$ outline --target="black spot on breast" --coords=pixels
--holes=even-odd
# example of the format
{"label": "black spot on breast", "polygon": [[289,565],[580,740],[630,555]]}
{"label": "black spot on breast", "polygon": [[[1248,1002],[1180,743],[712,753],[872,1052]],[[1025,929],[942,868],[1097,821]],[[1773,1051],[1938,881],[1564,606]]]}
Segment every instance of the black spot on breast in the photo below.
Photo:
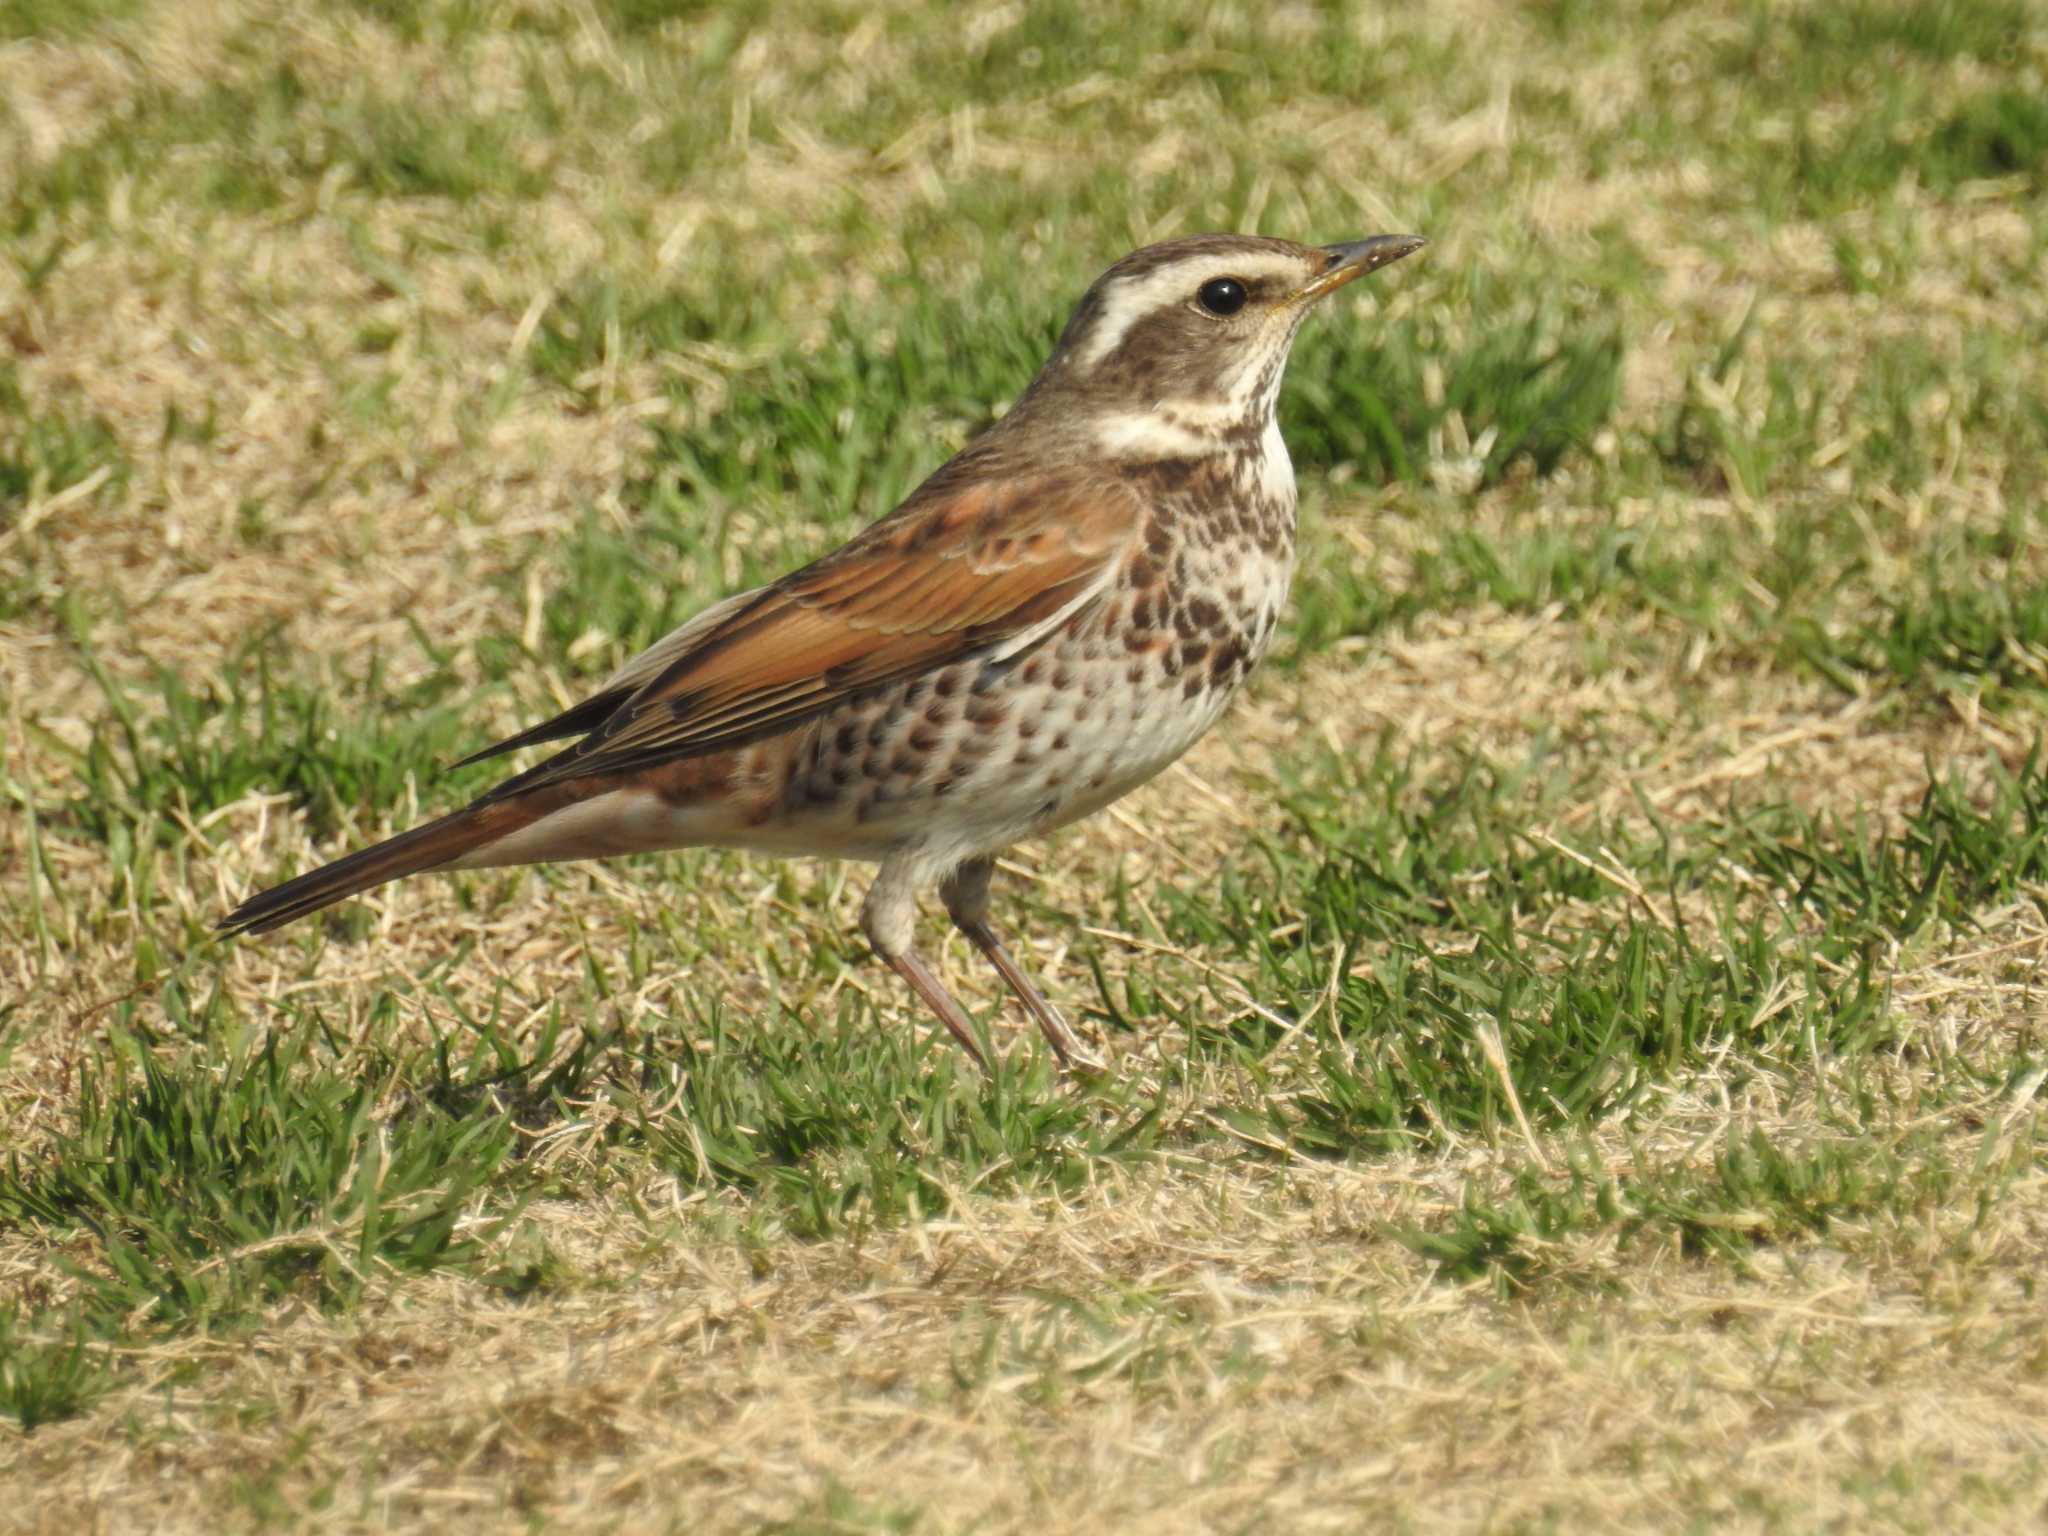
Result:
{"label": "black spot on breast", "polygon": [[1242,672],[1249,653],[1241,637],[1234,637],[1216,647],[1210,660],[1209,676],[1213,685],[1219,687],[1229,687]]}
{"label": "black spot on breast", "polygon": [[1185,487],[1196,471],[1197,465],[1193,459],[1184,457],[1158,461],[1149,466],[1147,472],[1156,489],[1166,492],[1177,491]]}
{"label": "black spot on breast", "polygon": [[1198,595],[1191,598],[1187,605],[1187,613],[1195,626],[1202,631],[1213,631],[1221,627],[1223,620],[1223,613],[1216,603],[1206,597]]}
{"label": "black spot on breast", "polygon": [[1180,648],[1178,658],[1179,665],[1183,668],[1191,668],[1197,666],[1209,652],[1211,646],[1205,641],[1195,640],[1183,644]]}

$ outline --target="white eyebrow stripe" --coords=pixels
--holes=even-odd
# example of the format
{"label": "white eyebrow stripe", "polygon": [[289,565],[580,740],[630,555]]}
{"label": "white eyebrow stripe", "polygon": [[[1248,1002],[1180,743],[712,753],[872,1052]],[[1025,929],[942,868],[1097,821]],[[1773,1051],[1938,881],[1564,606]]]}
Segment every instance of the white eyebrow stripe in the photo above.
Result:
{"label": "white eyebrow stripe", "polygon": [[1179,260],[1141,275],[1111,280],[1102,288],[1103,309],[1076,360],[1082,370],[1091,370],[1119,347],[1134,323],[1169,302],[1190,297],[1203,282],[1222,275],[1251,279],[1298,274],[1301,264],[1291,255],[1268,252],[1220,252],[1213,255]]}

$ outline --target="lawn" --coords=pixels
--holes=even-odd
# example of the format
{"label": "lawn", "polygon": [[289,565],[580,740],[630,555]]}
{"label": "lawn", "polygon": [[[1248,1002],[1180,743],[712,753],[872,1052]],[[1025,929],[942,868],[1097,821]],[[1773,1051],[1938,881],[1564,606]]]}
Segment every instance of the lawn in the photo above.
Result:
{"label": "lawn", "polygon": [[[919,1532],[2001,1530],[2048,1508],[2048,14],[2021,0],[1144,7],[642,0],[0,0],[0,1525],[36,1532],[153,1529]],[[542,715],[715,597],[791,568],[877,516],[1016,397],[1091,276],[1135,244],[1209,228],[1332,240],[1415,230],[1429,249],[1328,306],[1298,344],[1280,412],[1302,483],[1305,548],[1282,636],[1225,727],[1146,791],[1004,864],[996,909],[1043,982],[1113,1061],[1099,1080],[1061,1080],[1021,1010],[933,910],[923,943],[1002,1053],[984,1082],[859,938],[863,869],[708,853],[409,881],[262,940],[217,941],[210,924],[239,897],[480,790],[500,765],[445,766]]]}

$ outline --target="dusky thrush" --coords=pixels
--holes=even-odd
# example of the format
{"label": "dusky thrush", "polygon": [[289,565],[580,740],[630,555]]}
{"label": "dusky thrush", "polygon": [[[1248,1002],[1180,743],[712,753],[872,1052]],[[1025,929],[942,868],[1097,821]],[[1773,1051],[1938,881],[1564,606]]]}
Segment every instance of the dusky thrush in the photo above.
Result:
{"label": "dusky thrush", "polygon": [[468,759],[578,738],[460,809],[247,899],[220,922],[222,930],[263,932],[402,876],[712,845],[864,860],[880,866],[861,909],[865,936],[982,1066],[987,1066],[963,1010],[912,948],[918,892],[935,884],[952,919],[1015,991],[1064,1065],[1090,1058],[1060,1013],[1029,979],[988,922],[990,876],[999,850],[1093,813],[1159,773],[1208,730],[1266,649],[1288,593],[1295,553],[1296,481],[1274,411],[1285,364],[1300,323],[1319,298],[1423,245],[1405,234],[1315,248],[1272,238],[1206,234],[1150,246],[1119,260],[1088,289],[1045,365],[1012,408],[887,515],[835,551],[764,587],[725,598],[623,665],[583,702]]}

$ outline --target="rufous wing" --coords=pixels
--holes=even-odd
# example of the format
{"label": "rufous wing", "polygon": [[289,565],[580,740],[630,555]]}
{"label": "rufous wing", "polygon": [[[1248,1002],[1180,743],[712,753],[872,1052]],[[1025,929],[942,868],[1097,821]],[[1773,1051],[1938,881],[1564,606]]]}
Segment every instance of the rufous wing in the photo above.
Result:
{"label": "rufous wing", "polygon": [[1139,502],[1128,488],[1113,480],[1051,475],[977,479],[948,486],[942,473],[893,514],[835,552],[742,600],[730,600],[716,622],[661,642],[675,653],[582,742],[499,787],[494,796],[552,782],[725,748],[785,730],[854,694],[932,670],[975,653],[1011,654],[1030,645],[1092,601],[1122,566],[1140,532]]}

